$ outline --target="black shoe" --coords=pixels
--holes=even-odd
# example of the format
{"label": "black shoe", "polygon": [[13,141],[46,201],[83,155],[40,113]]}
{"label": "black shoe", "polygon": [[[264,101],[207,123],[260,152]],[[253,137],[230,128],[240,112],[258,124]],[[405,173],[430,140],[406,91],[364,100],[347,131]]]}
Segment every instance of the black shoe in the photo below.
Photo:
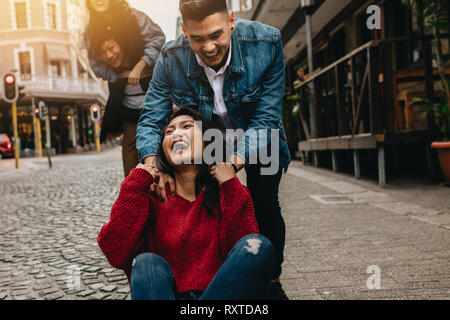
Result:
{"label": "black shoe", "polygon": [[272,282],[271,285],[269,295],[269,299],[272,300],[289,300],[289,299],[284,291],[280,282]]}

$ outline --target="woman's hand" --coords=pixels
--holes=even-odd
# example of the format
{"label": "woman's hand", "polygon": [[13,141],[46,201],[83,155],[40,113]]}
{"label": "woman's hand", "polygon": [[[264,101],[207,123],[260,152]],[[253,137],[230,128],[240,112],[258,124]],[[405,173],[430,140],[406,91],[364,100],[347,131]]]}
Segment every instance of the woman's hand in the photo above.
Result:
{"label": "woman's hand", "polygon": [[140,168],[145,170],[151,174],[153,178],[153,182],[154,184],[159,182],[160,177],[160,173],[158,169],[154,166],[149,164],[143,164],[139,163],[136,168]]}
{"label": "woman's hand", "polygon": [[233,165],[229,163],[221,163],[219,164],[213,165],[210,170],[210,174],[219,182],[217,183],[222,183],[236,176],[236,174]]}

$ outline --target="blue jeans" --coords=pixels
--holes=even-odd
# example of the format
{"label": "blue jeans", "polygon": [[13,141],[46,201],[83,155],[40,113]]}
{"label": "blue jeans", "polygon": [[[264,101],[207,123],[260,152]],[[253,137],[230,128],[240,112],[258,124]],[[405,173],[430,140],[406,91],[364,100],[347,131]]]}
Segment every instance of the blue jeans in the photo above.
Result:
{"label": "blue jeans", "polygon": [[[238,241],[204,292],[189,292],[191,299],[200,300],[240,300],[267,299],[275,263],[275,254],[271,242],[261,234],[252,234],[244,237]],[[175,300],[190,299],[184,292],[181,296],[177,291],[173,273],[168,263],[160,256],[150,253],[143,253],[136,257],[133,263],[131,278],[131,300]]]}

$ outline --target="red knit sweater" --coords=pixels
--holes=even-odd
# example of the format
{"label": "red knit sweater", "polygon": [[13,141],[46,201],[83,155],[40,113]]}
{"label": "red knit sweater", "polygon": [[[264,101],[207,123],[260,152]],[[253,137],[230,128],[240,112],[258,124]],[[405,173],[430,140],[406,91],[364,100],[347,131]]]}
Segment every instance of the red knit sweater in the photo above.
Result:
{"label": "red knit sweater", "polygon": [[195,201],[191,202],[176,194],[172,196],[168,193],[168,202],[164,203],[158,200],[156,196],[149,192],[149,187],[153,180],[152,175],[143,169],[133,169],[128,177],[122,182],[119,195],[112,208],[109,222],[103,226],[97,239],[100,247],[112,266],[124,270],[130,280],[132,260],[139,254],[143,252],[151,252],[159,255],[169,263],[175,276],[178,292],[182,292],[194,290],[204,291],[226,258],[228,253],[239,239],[246,235],[259,232],[258,226],[254,214],[253,204],[248,189],[235,177],[219,185],[220,191],[220,202],[221,212],[216,212],[214,216],[208,215],[206,208],[203,204],[203,192],[198,195]]}

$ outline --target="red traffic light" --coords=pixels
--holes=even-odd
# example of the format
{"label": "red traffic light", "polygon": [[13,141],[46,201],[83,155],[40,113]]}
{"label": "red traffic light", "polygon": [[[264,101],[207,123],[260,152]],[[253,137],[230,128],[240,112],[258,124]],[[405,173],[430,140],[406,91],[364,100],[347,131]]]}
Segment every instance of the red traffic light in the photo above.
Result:
{"label": "red traffic light", "polygon": [[15,81],[15,77],[13,75],[9,74],[5,76],[5,79],[4,79],[7,84],[13,84]]}
{"label": "red traffic light", "polygon": [[95,112],[99,111],[98,110],[98,109],[95,105],[93,108],[92,106],[92,111]]}
{"label": "red traffic light", "polygon": [[39,108],[35,108],[34,110],[35,114],[39,114]]}
{"label": "red traffic light", "polygon": [[19,95],[18,88],[16,85],[16,79],[14,75],[10,73],[4,76],[3,81],[4,79],[3,90],[3,99],[7,102],[12,103],[17,100]]}

